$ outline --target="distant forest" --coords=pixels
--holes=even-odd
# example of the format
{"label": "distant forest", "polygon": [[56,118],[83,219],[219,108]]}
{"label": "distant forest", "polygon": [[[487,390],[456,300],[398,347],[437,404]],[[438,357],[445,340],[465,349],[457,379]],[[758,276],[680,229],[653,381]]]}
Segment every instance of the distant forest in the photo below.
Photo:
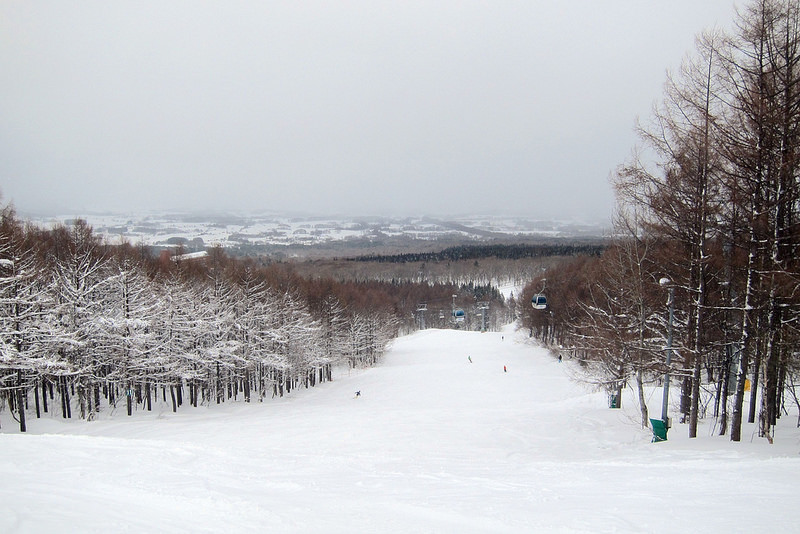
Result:
{"label": "distant forest", "polygon": [[466,245],[449,247],[437,252],[429,252],[407,253],[391,255],[362,255],[350,259],[350,261],[387,263],[427,262],[455,261],[477,259],[493,258],[513,260],[531,258],[536,258],[574,256],[600,256],[606,248],[605,244],[596,242],[588,243],[565,242],[559,243],[534,245],[530,244],[500,244]]}

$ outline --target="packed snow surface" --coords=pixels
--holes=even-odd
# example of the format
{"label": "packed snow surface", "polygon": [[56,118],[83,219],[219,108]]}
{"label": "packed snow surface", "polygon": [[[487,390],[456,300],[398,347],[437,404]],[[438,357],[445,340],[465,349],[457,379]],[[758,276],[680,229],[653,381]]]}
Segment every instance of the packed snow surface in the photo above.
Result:
{"label": "packed snow surface", "polygon": [[[574,380],[578,367],[572,362],[558,363],[550,353],[529,343],[521,332],[485,333],[427,330],[398,339],[377,368],[340,372],[333,382],[262,403],[229,402],[195,409],[184,405],[176,415],[165,405],[150,413],[141,411],[128,418],[123,407],[92,422],[64,421],[57,414],[29,421],[29,433],[19,434],[6,408],[0,415],[0,532],[296,532],[301,533],[410,532],[486,533],[493,532],[712,532],[797,532],[795,502],[800,470],[800,435],[795,427],[796,411],[781,419],[774,446],[753,435],[753,426],[747,426],[741,444],[716,435],[710,419],[700,430],[701,438],[688,440],[684,424],[670,430],[669,441],[654,444],[636,420],[638,410],[628,392],[621,410],[609,409],[606,395]],[[653,389],[649,401],[653,414],[660,413],[660,390]]]}

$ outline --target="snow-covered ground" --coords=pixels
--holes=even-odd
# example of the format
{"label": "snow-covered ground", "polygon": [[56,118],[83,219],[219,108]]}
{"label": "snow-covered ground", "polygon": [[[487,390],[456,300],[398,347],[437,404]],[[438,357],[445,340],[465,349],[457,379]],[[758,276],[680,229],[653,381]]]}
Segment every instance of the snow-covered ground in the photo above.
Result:
{"label": "snow-covered ground", "polygon": [[[699,439],[688,440],[684,425],[670,431],[669,441],[655,444],[635,420],[637,409],[629,394],[621,411],[608,408],[606,395],[572,381],[576,366],[572,362],[557,363],[551,355],[527,343],[521,332],[486,333],[428,330],[398,339],[378,368],[341,373],[333,382],[261,404],[228,403],[173,413],[167,409],[126,417],[123,410],[90,423],[49,418],[29,421],[29,434],[18,434],[6,410],[0,414],[0,532],[296,532],[300,533],[411,532],[798,532],[794,503],[800,472],[800,434],[795,427],[796,412],[781,419],[774,446],[752,436],[750,425],[741,444],[712,435],[710,423],[701,427]],[[660,391],[654,391],[650,401],[653,412],[660,410]]]}
{"label": "snow-covered ground", "polygon": [[497,280],[493,280],[491,285],[494,285],[507,301],[512,296],[516,299],[520,298],[528,281],[523,282],[511,281],[505,281],[499,284]]}
{"label": "snow-covered ground", "polygon": [[65,214],[54,216],[30,216],[31,221],[40,226],[49,228],[70,222],[77,218],[83,219],[112,245],[124,240],[136,244],[163,246],[180,239],[189,241],[190,246],[199,246],[194,240],[201,240],[203,246],[221,245],[227,247],[245,245],[316,245],[353,240],[374,239],[379,236],[431,241],[450,238],[478,240],[490,237],[551,237],[600,236],[606,233],[604,225],[598,222],[558,221],[544,221],[531,218],[482,215],[451,217],[442,220],[419,216],[413,217],[322,217],[282,215],[273,213],[205,214],[156,212],[140,214]]}

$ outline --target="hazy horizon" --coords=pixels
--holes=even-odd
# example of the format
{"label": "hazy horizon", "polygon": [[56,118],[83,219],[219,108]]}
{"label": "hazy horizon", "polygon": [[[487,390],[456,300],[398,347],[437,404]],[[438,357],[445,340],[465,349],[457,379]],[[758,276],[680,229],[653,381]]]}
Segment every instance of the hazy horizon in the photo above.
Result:
{"label": "hazy horizon", "polygon": [[660,99],[667,69],[676,69],[700,32],[713,26],[730,26],[734,11],[732,1],[650,3],[632,0],[552,2],[283,2],[262,3],[239,0],[218,4],[178,0],[170,2],[3,3],[0,7],[0,194],[22,213],[273,210],[315,214],[388,215],[490,213],[558,219],[609,220],[614,202],[608,176],[629,157],[637,141],[633,128],[637,116],[648,117],[653,102]]}
{"label": "hazy horizon", "polygon": [[446,221],[463,220],[504,219],[572,224],[584,224],[601,227],[610,226],[610,217],[571,216],[557,217],[536,216],[529,213],[487,212],[435,213],[416,212],[412,213],[343,213],[325,213],[295,210],[265,209],[242,210],[234,209],[168,209],[114,210],[20,210],[11,202],[6,202],[13,206],[17,215],[23,219],[42,222],[48,219],[84,219],[90,222],[93,217],[125,217],[138,218],[184,216],[188,218],[204,218],[207,223],[224,217],[237,218],[291,218],[305,220],[339,220],[344,221],[366,219],[409,220],[424,219]]}

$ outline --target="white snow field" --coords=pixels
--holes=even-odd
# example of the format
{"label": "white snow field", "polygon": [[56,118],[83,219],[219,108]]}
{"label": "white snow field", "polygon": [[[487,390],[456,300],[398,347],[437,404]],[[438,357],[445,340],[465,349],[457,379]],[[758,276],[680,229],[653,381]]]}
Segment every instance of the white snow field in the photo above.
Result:
{"label": "white snow field", "polygon": [[[340,373],[333,382],[262,403],[228,403],[172,412],[165,406],[127,418],[123,407],[92,422],[64,421],[58,415],[30,421],[27,435],[19,434],[6,408],[0,415],[0,532],[218,532],[377,533],[606,532],[797,532],[800,528],[795,508],[800,470],[800,441],[795,410],[781,419],[774,446],[754,436],[749,424],[741,444],[713,435],[710,421],[700,428],[701,438],[688,440],[683,424],[670,431],[669,441],[654,444],[636,420],[637,409],[629,391],[622,410],[609,409],[606,396],[572,380],[575,363],[559,363],[544,350],[527,343],[522,332],[486,333],[428,330],[398,339],[377,368]],[[654,390],[650,402],[653,414],[660,414],[661,390]]]}

